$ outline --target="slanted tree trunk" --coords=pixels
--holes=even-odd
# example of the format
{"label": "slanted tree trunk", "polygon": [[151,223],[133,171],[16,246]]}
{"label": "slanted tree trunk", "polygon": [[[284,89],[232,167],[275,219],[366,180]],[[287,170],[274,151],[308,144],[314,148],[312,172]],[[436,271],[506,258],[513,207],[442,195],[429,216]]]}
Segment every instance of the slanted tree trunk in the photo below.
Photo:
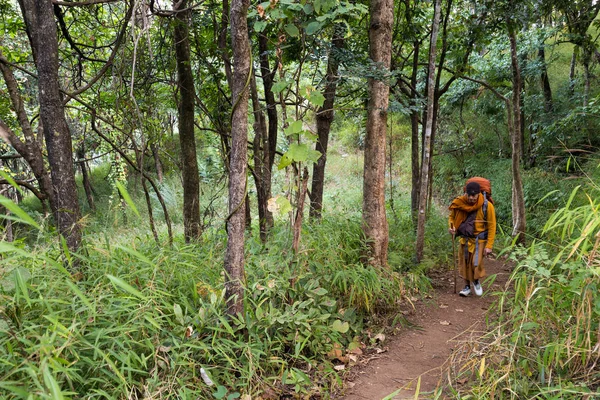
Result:
{"label": "slanted tree trunk", "polygon": [[436,87],[435,78],[436,76],[435,65],[437,49],[437,41],[439,29],[441,9],[440,0],[436,0],[432,27],[429,56],[428,75],[427,108],[427,118],[425,128],[425,133],[423,143],[423,157],[421,165],[419,200],[419,205],[417,221],[416,256],[417,263],[421,262],[423,255],[425,233],[426,213],[428,195],[430,160],[431,154],[431,146],[430,146],[434,120],[435,110],[435,97]]}
{"label": "slanted tree trunk", "polygon": [[92,211],[96,209],[93,195],[93,191],[88,171],[87,164],[85,160],[85,149],[83,141],[77,151],[78,162],[82,176],[82,182],[86,196],[87,201],[89,206]]}
{"label": "slanted tree trunk", "polygon": [[246,193],[247,141],[248,104],[249,90],[247,83],[252,72],[250,61],[250,48],[247,24],[247,12],[249,5],[249,0],[232,0],[230,13],[231,35],[231,44],[233,52],[232,99],[233,104],[232,115],[232,134],[229,183],[229,214],[227,224],[228,239],[224,264],[226,275],[226,295],[229,315],[235,315],[243,312],[244,253],[245,197]]}
{"label": "slanted tree trunk", "polygon": [[521,141],[522,137],[521,128],[521,101],[522,81],[520,68],[518,62],[518,57],[515,31],[510,18],[507,23],[511,54],[511,68],[513,80],[512,104],[512,109],[508,110],[509,129],[511,133],[512,159],[511,167],[512,169],[512,195],[513,237],[518,237],[518,243],[525,244],[526,222],[526,218],[523,185],[521,174]]}
{"label": "slanted tree trunk", "polygon": [[385,171],[386,149],[387,118],[389,99],[389,86],[385,79],[388,75],[391,62],[391,45],[393,21],[393,0],[370,0],[369,46],[370,60],[381,65],[377,72],[379,76],[369,79],[368,86],[369,100],[368,104],[364,159],[363,192],[363,218],[362,227],[366,241],[367,254],[365,254],[368,263],[375,266],[383,267],[387,266],[388,244],[389,238],[385,202]]}
{"label": "slanted tree trunk", "polygon": [[24,159],[28,164],[37,180],[41,192],[48,201],[53,214],[56,212],[56,202],[54,198],[54,192],[51,177],[44,164],[44,158],[42,152],[42,146],[36,138],[26,113],[23,100],[18,90],[17,82],[12,71],[0,52],[0,70],[2,73],[10,96],[11,102],[16,113],[25,141],[21,141],[11,129],[0,119],[0,136],[4,141],[12,146]]}
{"label": "slanted tree trunk", "polygon": [[327,67],[326,80],[326,85],[324,93],[325,100],[322,106],[318,109],[316,118],[317,132],[318,139],[316,145],[316,150],[320,152],[321,156],[313,167],[313,176],[310,197],[310,217],[316,219],[321,219],[324,188],[325,169],[326,165],[329,135],[334,116],[334,105],[338,79],[338,69],[339,65],[338,56],[336,52],[343,48],[344,44],[343,36],[345,28],[340,24],[335,25],[332,40],[332,47],[329,54]]}
{"label": "slanted tree trunk", "polygon": [[66,121],[63,103],[60,93],[58,70],[58,43],[56,23],[54,19],[53,6],[50,1],[42,0],[19,0],[20,5],[24,18],[38,73],[38,92],[40,107],[40,119],[43,127],[53,188],[53,193],[56,203],[55,214],[59,232],[65,239],[69,251],[77,251],[81,243],[80,211],[78,202],[73,163],[72,144],[71,134]]}
{"label": "slanted tree trunk", "polygon": [[179,98],[178,112],[179,116],[178,123],[180,143],[183,184],[183,212],[185,241],[189,242],[199,238],[201,234],[201,229],[199,199],[199,175],[197,162],[194,126],[195,93],[190,54],[189,28],[188,26],[192,11],[186,9],[188,4],[186,0],[172,2],[174,11],[177,11],[174,23],[174,37],[177,63]]}

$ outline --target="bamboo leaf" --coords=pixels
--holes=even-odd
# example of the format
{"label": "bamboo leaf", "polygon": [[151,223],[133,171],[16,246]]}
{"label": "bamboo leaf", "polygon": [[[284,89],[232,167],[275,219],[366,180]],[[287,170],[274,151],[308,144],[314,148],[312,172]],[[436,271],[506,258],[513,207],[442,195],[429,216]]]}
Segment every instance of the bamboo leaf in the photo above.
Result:
{"label": "bamboo leaf", "polygon": [[117,181],[116,186],[118,190],[124,201],[125,201],[138,217],[140,217],[140,214],[137,208],[133,202],[126,189],[121,183]]}
{"label": "bamboo leaf", "polygon": [[146,300],[146,296],[137,289],[127,283],[121,279],[117,277],[107,274],[108,279],[116,286],[127,292],[132,295],[142,300]]}
{"label": "bamboo leaf", "polygon": [[16,204],[11,200],[5,197],[0,195],[0,204],[6,208],[18,217],[14,217],[7,215],[0,215],[0,219],[1,218],[12,220],[30,225],[40,230],[39,224],[30,216]]}

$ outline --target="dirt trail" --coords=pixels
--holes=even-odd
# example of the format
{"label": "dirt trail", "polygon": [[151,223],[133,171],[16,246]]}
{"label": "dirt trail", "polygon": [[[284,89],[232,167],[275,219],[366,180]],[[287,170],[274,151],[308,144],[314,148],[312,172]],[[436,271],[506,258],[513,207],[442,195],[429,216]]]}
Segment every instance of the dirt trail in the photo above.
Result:
{"label": "dirt trail", "polygon": [[[491,294],[503,288],[510,274],[510,267],[497,260],[489,259],[486,264],[488,282],[483,284],[484,293],[482,297],[471,296],[464,298],[454,293],[453,275],[450,271],[432,278],[435,291],[431,299],[421,300],[415,303],[415,308],[409,311],[407,318],[414,327],[403,329],[396,335],[387,339],[382,345],[385,352],[375,356],[365,365],[356,367],[346,384],[345,400],[380,400],[400,389],[402,390],[392,399],[414,399],[418,376],[422,377],[420,391],[424,398],[436,388],[440,380],[442,367],[458,340],[464,339],[471,335],[479,335],[485,328],[485,317],[486,311],[495,298]],[[464,285],[464,281],[459,277],[457,283],[458,292]],[[490,288],[490,278],[494,278],[493,283]]]}

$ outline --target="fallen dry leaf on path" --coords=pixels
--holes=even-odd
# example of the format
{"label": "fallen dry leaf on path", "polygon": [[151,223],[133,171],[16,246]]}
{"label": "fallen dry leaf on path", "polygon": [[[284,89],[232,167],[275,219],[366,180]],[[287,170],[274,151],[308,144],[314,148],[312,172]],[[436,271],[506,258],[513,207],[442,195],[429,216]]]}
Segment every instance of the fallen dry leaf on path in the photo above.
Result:
{"label": "fallen dry leaf on path", "polygon": [[443,325],[447,326],[451,325],[451,323],[447,321],[443,320],[445,321],[440,321],[440,324]]}

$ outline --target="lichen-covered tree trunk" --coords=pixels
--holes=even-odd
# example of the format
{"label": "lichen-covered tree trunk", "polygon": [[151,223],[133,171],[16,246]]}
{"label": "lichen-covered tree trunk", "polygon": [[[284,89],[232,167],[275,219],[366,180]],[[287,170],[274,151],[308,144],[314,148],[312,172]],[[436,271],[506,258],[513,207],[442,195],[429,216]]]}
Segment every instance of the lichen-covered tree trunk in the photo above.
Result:
{"label": "lichen-covered tree trunk", "polygon": [[178,123],[181,152],[181,162],[183,182],[183,205],[184,233],[186,242],[198,239],[201,234],[201,229],[199,199],[199,177],[196,153],[196,146],[194,128],[195,93],[190,54],[189,28],[188,24],[191,15],[190,10],[186,10],[187,6],[187,0],[173,2],[173,9],[177,11],[174,23],[174,37],[177,63],[179,98],[178,111],[179,115]]}
{"label": "lichen-covered tree trunk", "polygon": [[389,86],[386,81],[389,71],[391,60],[391,46],[393,19],[393,0],[371,0],[370,7],[369,40],[369,50],[371,60],[379,65],[376,77],[369,79],[368,86],[369,96],[364,157],[363,194],[363,218],[362,227],[366,241],[367,254],[365,254],[366,261],[372,265],[382,267],[387,266],[388,243],[389,237],[385,203],[385,174],[387,118],[389,99]]}
{"label": "lichen-covered tree trunk", "polygon": [[247,12],[250,0],[233,0],[230,8],[231,42],[233,54],[232,97],[233,102],[232,119],[232,133],[229,184],[229,215],[227,219],[227,226],[228,238],[224,266],[226,274],[226,294],[229,314],[234,315],[243,312],[244,257],[245,199],[247,181],[246,177],[247,157],[247,127],[248,117],[249,79],[252,72],[250,62],[250,49],[247,25]]}
{"label": "lichen-covered tree trunk", "polygon": [[521,74],[518,62],[518,57],[515,30],[509,19],[508,26],[508,32],[511,54],[511,66],[513,81],[513,91],[511,104],[511,108],[508,112],[509,124],[509,129],[511,133],[512,159],[512,206],[513,228],[512,237],[518,237],[518,243],[525,243],[526,223],[526,218],[523,185],[521,174],[521,143],[522,137],[521,126],[521,99],[522,81]]}
{"label": "lichen-covered tree trunk", "polygon": [[320,152],[321,156],[313,167],[313,176],[310,195],[310,218],[320,219],[322,210],[323,200],[325,171],[327,156],[328,143],[331,126],[334,116],[334,107],[338,78],[338,72],[339,62],[337,56],[336,51],[342,49],[344,45],[343,33],[345,28],[342,24],[337,24],[334,28],[332,40],[332,47],[328,59],[326,78],[326,86],[324,92],[325,100],[323,104],[318,110],[316,117],[317,132],[318,138],[316,146],[316,150]]}
{"label": "lichen-covered tree trunk", "polygon": [[56,209],[55,214],[59,232],[65,239],[69,251],[76,251],[81,243],[80,211],[78,202],[74,171],[71,134],[66,121],[63,103],[60,92],[58,70],[58,49],[57,26],[54,18],[52,1],[44,0],[19,0],[31,46],[33,51],[35,64],[38,72],[38,95],[40,106],[40,118],[43,128],[51,176],[54,197],[56,201]]}
{"label": "lichen-covered tree trunk", "polygon": [[428,193],[431,150],[430,146],[434,121],[435,123],[435,99],[436,85],[435,80],[436,74],[435,69],[435,65],[437,49],[437,41],[439,29],[441,9],[440,0],[436,0],[431,35],[429,56],[428,75],[427,108],[427,117],[422,150],[423,156],[421,164],[419,199],[417,222],[416,255],[416,261],[421,262],[423,255],[425,232],[426,212]]}

